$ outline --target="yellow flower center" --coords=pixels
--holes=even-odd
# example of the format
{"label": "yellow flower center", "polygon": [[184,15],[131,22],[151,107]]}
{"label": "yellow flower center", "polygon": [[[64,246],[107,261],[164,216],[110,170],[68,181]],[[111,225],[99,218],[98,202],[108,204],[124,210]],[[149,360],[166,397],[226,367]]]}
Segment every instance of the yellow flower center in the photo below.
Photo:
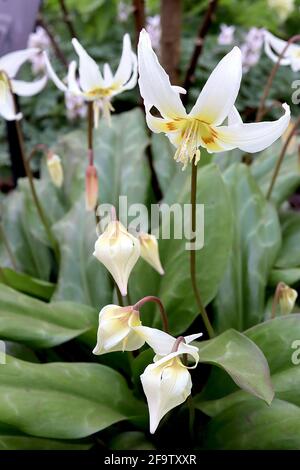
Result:
{"label": "yellow flower center", "polygon": [[118,87],[115,85],[111,85],[113,86],[103,88],[99,87],[93,89],[85,93],[86,97],[92,99],[97,99],[106,98],[112,95],[113,92],[117,90]]}
{"label": "yellow flower center", "polygon": [[[197,119],[187,119],[181,129],[180,142],[174,157],[177,162],[183,163],[183,168],[184,170],[188,163],[194,161],[195,166],[200,159],[200,153],[199,146],[207,147],[208,148],[215,145],[218,137],[216,130],[207,123]],[[167,124],[172,132],[174,124],[171,122]]]}

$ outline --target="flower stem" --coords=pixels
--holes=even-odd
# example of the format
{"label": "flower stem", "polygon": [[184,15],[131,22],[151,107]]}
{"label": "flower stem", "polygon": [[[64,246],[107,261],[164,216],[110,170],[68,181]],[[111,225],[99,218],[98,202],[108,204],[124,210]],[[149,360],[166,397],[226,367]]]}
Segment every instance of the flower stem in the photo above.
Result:
{"label": "flower stem", "polygon": [[286,45],[283,49],[279,56],[277,61],[273,67],[269,76],[261,98],[257,112],[256,118],[256,122],[260,122],[264,114],[265,104],[267,98],[269,94],[273,81],[278,70],[282,59],[289,46],[293,43],[299,40],[300,40],[300,35],[295,35],[288,40]]}
{"label": "flower stem", "polygon": [[123,298],[119,289],[116,283],[115,282],[115,286],[117,294],[119,306],[122,306],[123,308],[124,304]]}
{"label": "flower stem", "polygon": [[270,200],[271,195],[277,178],[283,161],[290,142],[292,138],[300,124],[300,117],[299,117],[292,128],[287,137],[282,148],[275,167],[270,184],[266,196],[266,200]]}
{"label": "flower stem", "polygon": [[150,302],[155,302],[159,307],[161,317],[164,331],[167,332],[169,331],[167,314],[161,301],[158,297],[152,296],[146,296],[135,304],[133,307],[134,309],[139,311],[140,309],[145,303]]}
{"label": "flower stem", "polygon": [[[209,336],[211,338],[215,336],[214,331],[211,324],[207,313],[201,298],[201,295],[197,284],[196,273],[196,250],[192,248],[190,251],[190,273],[192,286],[195,298],[201,315]],[[192,163],[191,180],[191,202],[192,214],[191,227],[192,233],[195,233],[196,227],[196,206],[197,184],[197,166]],[[195,236],[194,238],[191,242],[195,241]]]}
{"label": "flower stem", "polygon": [[93,102],[88,102],[88,132],[87,136],[88,140],[89,162],[90,165],[93,165],[94,161],[93,148]]}
{"label": "flower stem", "polygon": [[178,351],[178,349],[181,343],[185,343],[185,339],[184,336],[180,336],[178,337],[177,337],[175,342],[171,351],[171,354]]}
{"label": "flower stem", "polygon": [[59,258],[60,258],[58,245],[56,240],[52,232],[51,227],[40,202],[35,188],[33,176],[27,159],[26,157],[24,140],[19,120],[15,121],[20,150],[22,159],[26,175],[28,179],[30,188],[32,194],[33,200],[40,218],[48,237],[50,242],[57,262],[59,262]]}

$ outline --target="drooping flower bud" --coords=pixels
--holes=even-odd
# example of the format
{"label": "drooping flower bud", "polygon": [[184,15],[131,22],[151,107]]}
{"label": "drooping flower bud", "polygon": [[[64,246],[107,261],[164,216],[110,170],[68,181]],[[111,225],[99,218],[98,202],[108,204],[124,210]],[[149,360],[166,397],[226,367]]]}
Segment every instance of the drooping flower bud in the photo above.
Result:
{"label": "drooping flower bud", "polygon": [[60,157],[56,154],[49,152],[47,156],[47,166],[50,177],[54,185],[59,188],[62,186],[64,178],[63,171],[63,170]]}
{"label": "drooping flower bud", "polygon": [[104,232],[99,237],[95,244],[94,256],[108,269],[118,286],[122,296],[127,295],[127,285],[130,274],[140,255],[140,245],[139,240],[129,233],[123,225],[118,221],[111,221],[108,225]]}
{"label": "drooping flower bud", "polygon": [[289,314],[291,313],[293,309],[298,295],[297,291],[291,288],[287,285],[282,283],[281,287],[280,288],[278,297],[279,299],[279,303],[281,314]]}
{"label": "drooping flower bud", "polygon": [[143,346],[145,342],[144,338],[137,333],[133,328],[141,325],[140,316],[138,311],[134,310],[133,306],[121,307],[117,305],[108,305],[99,312],[99,324],[97,338],[97,343],[93,351],[96,356],[110,352],[121,351],[131,351],[136,350]]}
{"label": "drooping flower bud", "polygon": [[86,210],[89,211],[94,211],[96,207],[98,200],[98,192],[99,188],[98,183],[98,177],[96,168],[94,165],[90,165],[87,167],[86,174]]}
{"label": "drooping flower bud", "polygon": [[164,271],[162,267],[159,255],[158,243],[155,236],[147,233],[142,233],[139,235],[139,239],[141,247],[141,257],[153,267],[159,274],[163,275]]}

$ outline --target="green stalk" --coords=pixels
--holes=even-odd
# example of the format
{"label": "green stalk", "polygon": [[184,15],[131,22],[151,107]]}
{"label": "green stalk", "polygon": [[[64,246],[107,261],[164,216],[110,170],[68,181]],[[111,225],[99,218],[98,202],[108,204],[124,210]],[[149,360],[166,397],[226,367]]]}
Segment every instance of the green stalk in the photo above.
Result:
{"label": "green stalk", "polygon": [[[196,273],[196,250],[192,249],[190,251],[190,272],[192,287],[197,304],[204,323],[210,338],[212,338],[215,336],[213,328],[211,324],[207,313],[201,297],[200,291],[197,284]],[[191,200],[192,215],[191,228],[193,233],[195,233],[196,227],[196,206],[197,184],[197,166],[192,163],[191,180]],[[194,242],[196,238],[195,236],[191,241]]]}
{"label": "green stalk", "polygon": [[21,156],[23,163],[26,175],[28,179],[31,192],[33,199],[35,205],[41,221],[43,225],[48,237],[52,247],[57,263],[58,263],[60,258],[58,245],[56,240],[52,232],[52,230],[48,220],[41,205],[35,188],[33,176],[27,159],[26,157],[24,141],[20,123],[17,119],[15,122],[19,144]]}

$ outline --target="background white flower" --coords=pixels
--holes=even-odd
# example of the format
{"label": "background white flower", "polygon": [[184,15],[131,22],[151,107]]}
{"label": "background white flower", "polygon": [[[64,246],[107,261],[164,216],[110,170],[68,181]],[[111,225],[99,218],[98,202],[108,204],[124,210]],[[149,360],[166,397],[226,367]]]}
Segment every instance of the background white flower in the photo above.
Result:
{"label": "background white flower", "polygon": [[221,24],[220,29],[221,30],[219,35],[217,41],[219,45],[231,45],[234,41],[235,26],[229,26],[225,24]]}

